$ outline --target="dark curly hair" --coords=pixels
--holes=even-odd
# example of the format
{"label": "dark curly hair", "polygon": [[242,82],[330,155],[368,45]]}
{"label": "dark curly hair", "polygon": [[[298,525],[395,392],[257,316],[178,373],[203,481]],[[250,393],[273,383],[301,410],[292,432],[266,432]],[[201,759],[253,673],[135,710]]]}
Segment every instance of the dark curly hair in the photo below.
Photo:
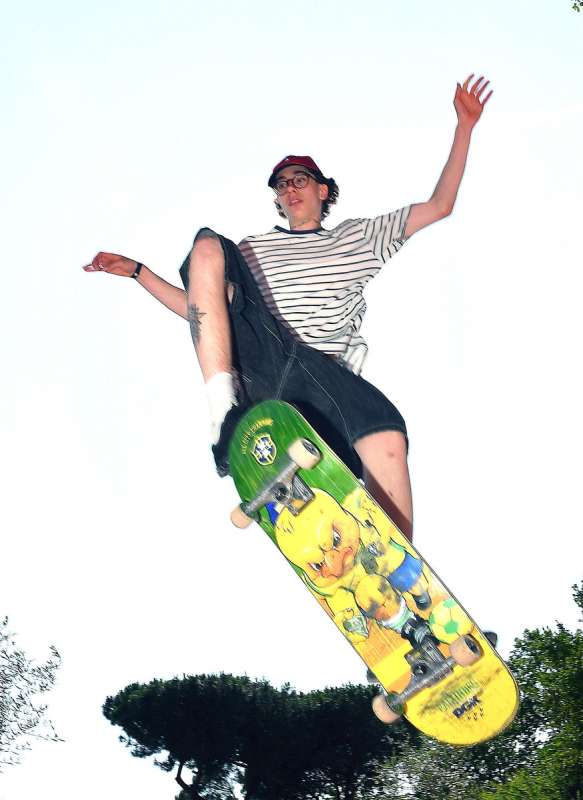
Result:
{"label": "dark curly hair", "polygon": [[[320,184],[325,184],[328,188],[328,198],[322,202],[321,218],[322,220],[330,213],[330,206],[336,203],[339,195],[339,187],[333,178],[326,178],[322,175],[315,175],[310,172],[308,173]],[[278,209],[279,216],[286,220],[287,218],[284,212]]]}

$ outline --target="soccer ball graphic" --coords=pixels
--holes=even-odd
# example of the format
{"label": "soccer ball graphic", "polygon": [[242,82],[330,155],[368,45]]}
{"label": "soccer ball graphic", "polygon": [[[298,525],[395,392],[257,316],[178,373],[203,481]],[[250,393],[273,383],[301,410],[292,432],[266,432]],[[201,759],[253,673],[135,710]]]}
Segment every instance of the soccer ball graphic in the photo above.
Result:
{"label": "soccer ball graphic", "polygon": [[469,633],[473,629],[473,624],[467,615],[455,600],[449,597],[438,603],[430,614],[428,622],[433,635],[440,641],[446,644],[450,644],[460,637]]}

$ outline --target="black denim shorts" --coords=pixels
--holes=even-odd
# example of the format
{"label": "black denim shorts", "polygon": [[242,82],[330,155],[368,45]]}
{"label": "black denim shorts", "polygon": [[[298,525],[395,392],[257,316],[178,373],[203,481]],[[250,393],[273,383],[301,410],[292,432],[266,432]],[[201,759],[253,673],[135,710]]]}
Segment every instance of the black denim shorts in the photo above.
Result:
{"label": "black denim shorts", "polygon": [[[251,405],[267,399],[279,399],[294,405],[345,463],[358,477],[362,477],[362,464],[353,446],[356,441],[369,434],[383,430],[398,430],[407,438],[405,421],[396,407],[373,385],[349,370],[334,358],[303,343],[269,312],[249,267],[236,245],[208,228],[202,228],[194,239],[209,235],[218,238],[225,254],[225,278],[234,288],[229,310],[232,333],[233,365],[240,377],[239,406],[234,410],[229,424],[224,424],[220,442],[213,450],[219,473],[225,475],[229,468],[226,459],[228,440],[238,416]],[[184,284],[188,289],[188,257],[179,270]]]}

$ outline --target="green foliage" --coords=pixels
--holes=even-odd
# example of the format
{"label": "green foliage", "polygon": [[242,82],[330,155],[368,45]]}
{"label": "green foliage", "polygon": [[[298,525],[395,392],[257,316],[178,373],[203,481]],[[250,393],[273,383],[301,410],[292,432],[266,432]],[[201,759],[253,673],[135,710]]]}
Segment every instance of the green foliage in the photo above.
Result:
{"label": "green foliage", "polygon": [[574,11],[580,12],[583,7],[583,0],[574,0],[572,7]]}
{"label": "green foliage", "polygon": [[[526,632],[516,641],[510,664],[520,684],[523,696],[523,711],[509,733],[523,748],[518,750],[525,763],[506,784],[482,794],[483,800],[577,800],[583,797],[583,629],[571,632],[558,622],[555,630],[545,628]],[[572,586],[574,599],[583,614],[583,581],[580,586]]]}
{"label": "green foliage", "polygon": [[301,697],[305,715],[307,739],[305,744],[311,764],[306,771],[311,780],[312,796],[348,799],[375,797],[384,787],[384,776],[379,775],[378,764],[402,751],[406,745],[418,742],[418,732],[403,721],[394,727],[383,726],[372,714],[370,705],[371,691],[367,686],[348,686],[339,688],[312,692]]}
{"label": "green foliage", "polygon": [[484,787],[490,784],[502,784],[511,778],[524,763],[528,751],[518,745],[519,739],[515,731],[509,730],[485,743],[470,747],[456,747],[423,737],[418,747],[407,747],[399,757],[381,766],[381,777],[386,788],[391,790],[391,797],[406,800],[477,800]]}
{"label": "green foliage", "polygon": [[473,800],[477,793],[477,779],[472,767],[472,750],[443,744],[425,737],[418,747],[409,747],[401,757],[386,763],[381,773],[386,789],[390,791],[388,796],[402,800]]}
{"label": "green foliage", "polygon": [[533,773],[525,769],[520,769],[510,782],[491,792],[485,792],[480,795],[480,800],[561,800],[562,796],[556,785],[556,777],[551,774],[545,774],[538,771]]}
{"label": "green foliage", "polygon": [[0,620],[0,767],[19,763],[21,751],[30,749],[32,738],[40,738],[53,741],[61,741],[54,731],[52,724],[45,716],[46,706],[38,703],[36,697],[50,689],[54,685],[56,671],[60,664],[60,656],[55,648],[51,647],[51,657],[44,663],[36,664],[20,649],[16,645],[13,635],[8,631],[8,619]]}
{"label": "green foliage", "polygon": [[194,772],[192,786],[202,796],[229,797],[226,792],[231,774],[238,764],[239,731],[243,727],[247,696],[255,690],[255,685],[248,678],[238,678],[228,675],[210,675],[178,677],[168,681],[154,680],[147,684],[131,684],[114,697],[108,697],[103,707],[103,713],[110,722],[123,728],[126,735],[120,738],[137,758],[164,754],[165,758],[156,762],[160,768],[170,772],[178,763],[179,771],[185,766]]}
{"label": "green foliage", "polygon": [[[177,766],[176,779],[182,789],[180,798],[232,798],[235,784],[239,785],[245,797],[254,800],[299,800],[303,798],[345,800],[361,800],[383,787],[376,767],[378,761],[395,755],[414,734],[406,723],[389,729],[377,721],[370,709],[371,690],[367,687],[353,686],[302,694],[286,686],[278,691],[267,682],[226,675],[200,675],[128,686],[114,697],[107,698],[103,708],[106,718],[123,728],[125,734],[121,739],[136,757],[160,756],[156,765],[168,771]],[[193,772],[191,784],[182,777],[183,767]]]}

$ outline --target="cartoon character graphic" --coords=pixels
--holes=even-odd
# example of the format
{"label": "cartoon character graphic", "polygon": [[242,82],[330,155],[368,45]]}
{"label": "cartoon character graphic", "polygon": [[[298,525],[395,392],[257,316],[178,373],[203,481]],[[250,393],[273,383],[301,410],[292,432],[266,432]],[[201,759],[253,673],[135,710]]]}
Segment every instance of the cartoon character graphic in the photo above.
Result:
{"label": "cartoon character graphic", "polygon": [[[323,490],[314,489],[314,496],[297,517],[284,507],[272,513],[277,544],[288,560],[298,567],[305,582],[313,592],[323,598],[335,622],[352,643],[356,644],[368,638],[371,623],[393,630],[414,643],[429,633],[429,625],[416,612],[430,608],[431,602],[421,560],[392,539],[388,530],[381,531],[376,528],[369,508],[353,493],[347,498],[350,511]],[[360,516],[351,513],[352,509],[359,511]]]}
{"label": "cartoon character graphic", "polygon": [[397,527],[380,509],[364,489],[356,489],[343,500],[343,507],[353,515],[364,527],[362,538],[366,551],[363,561],[370,571],[385,575],[395,590],[403,594],[408,594],[415,605],[416,610],[423,612],[431,607],[432,599],[429,593],[429,578],[422,561],[410,552],[393,537]]}

